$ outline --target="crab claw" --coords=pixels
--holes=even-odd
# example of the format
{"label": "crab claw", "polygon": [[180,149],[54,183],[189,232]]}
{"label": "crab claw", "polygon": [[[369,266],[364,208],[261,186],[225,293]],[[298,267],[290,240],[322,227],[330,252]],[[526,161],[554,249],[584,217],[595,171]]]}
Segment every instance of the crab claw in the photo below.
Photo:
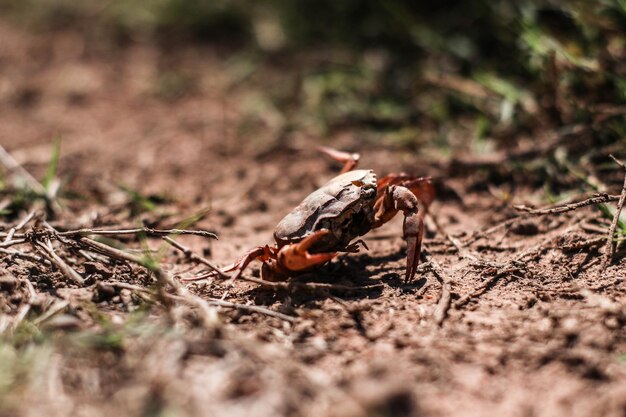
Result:
{"label": "crab claw", "polygon": [[281,248],[278,254],[278,262],[282,268],[292,271],[302,271],[317,265],[321,265],[333,259],[337,254],[336,252],[328,253],[309,253],[308,250],[312,245],[330,233],[329,231],[324,229],[316,232],[307,237],[300,242],[287,245]]}
{"label": "crab claw", "polygon": [[422,212],[408,214],[404,220],[403,230],[404,236],[407,246],[407,265],[405,279],[405,283],[409,283],[413,280],[419,263],[421,251],[422,242],[424,231],[423,212]]}
{"label": "crab claw", "polygon": [[344,152],[328,147],[322,147],[324,146],[316,148],[321,152],[333,159],[344,164],[344,166],[341,171],[341,173],[347,172],[355,168],[358,164],[360,157],[359,153],[350,153]]}

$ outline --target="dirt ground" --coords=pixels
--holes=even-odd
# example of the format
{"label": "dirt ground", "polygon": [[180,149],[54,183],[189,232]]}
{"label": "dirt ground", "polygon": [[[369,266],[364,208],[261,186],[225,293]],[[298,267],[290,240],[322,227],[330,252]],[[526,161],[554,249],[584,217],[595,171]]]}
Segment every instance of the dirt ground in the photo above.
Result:
{"label": "dirt ground", "polygon": [[[61,215],[50,224],[60,229],[135,226],[140,218],[154,227],[170,228],[197,212],[210,210],[195,227],[217,231],[219,241],[183,236],[179,240],[219,265],[226,265],[251,247],[272,242],[273,226],[299,201],[338,172],[338,167],[314,151],[321,144],[362,153],[362,166],[382,174],[401,171],[433,176],[438,191],[428,223],[424,258],[414,283],[403,284],[405,255],[400,217],[365,237],[369,250],[340,257],[305,279],[309,282],[367,288],[275,291],[241,280],[231,289],[214,277],[185,284],[193,294],[262,307],[294,317],[291,322],[261,314],[215,307],[211,326],[194,325],[191,309],[173,306],[174,324],[168,325],[164,308],[145,301],[136,290],[106,283],[119,282],[148,287],[154,284],[142,269],[119,262],[83,261],[69,253],[69,261],[81,275],[95,277],[83,286],[71,283],[56,269],[0,253],[2,273],[19,281],[0,283],[2,313],[12,321],[25,303],[31,302],[30,317],[47,335],[30,354],[18,346],[2,359],[26,362],[29,368],[0,387],[0,414],[8,416],[71,415],[344,416],[626,416],[626,355],[624,259],[619,253],[604,273],[599,274],[607,220],[592,206],[560,215],[522,216],[512,205],[535,202],[535,190],[486,185],[480,171],[454,169],[449,159],[368,143],[348,128],[324,138],[298,131],[286,139],[268,139],[269,118],[259,130],[241,128],[251,93],[233,83],[222,51],[195,46],[167,52],[141,43],[121,49],[92,46],[73,33],[34,35],[2,23],[0,27],[0,142],[17,161],[37,178],[43,178],[50,160],[52,137],[62,136],[59,172],[63,190],[82,197],[65,200]],[[179,98],[165,98],[156,93],[163,71],[175,66],[188,72],[194,87]],[[156,209],[134,216],[122,187],[165,198]],[[167,250],[162,261],[164,269],[181,279],[199,274],[178,252]],[[450,307],[442,300],[442,280],[449,284]],[[37,302],[28,299],[26,279],[33,284]],[[259,276],[257,263],[245,276]],[[141,248],[140,241],[127,239],[128,246]],[[151,239],[146,244],[159,249],[159,240]]]}

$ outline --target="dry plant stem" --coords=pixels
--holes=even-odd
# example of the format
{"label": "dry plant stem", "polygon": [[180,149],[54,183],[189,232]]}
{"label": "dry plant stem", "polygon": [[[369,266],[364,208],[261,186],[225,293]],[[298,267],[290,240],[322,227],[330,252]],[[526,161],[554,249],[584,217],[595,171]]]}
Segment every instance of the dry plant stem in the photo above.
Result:
{"label": "dry plant stem", "polygon": [[170,281],[164,272],[159,268],[155,269],[153,265],[150,265],[146,259],[120,250],[86,237],[81,237],[77,240],[86,245],[96,252],[107,256],[111,258],[122,260],[136,264],[146,268],[152,271],[157,279],[158,296],[160,300],[166,307],[169,313],[171,305],[169,298],[166,295],[166,286]]}
{"label": "dry plant stem", "polygon": [[192,235],[206,237],[214,239],[217,239],[217,235],[213,232],[201,230],[166,229],[155,229],[144,227],[140,228],[114,230],[94,229],[87,229],[89,228],[61,232],[57,232],[57,235],[62,236],[85,236],[92,235],[109,236],[130,235],[134,235],[142,233],[151,236],[185,235]]}
{"label": "dry plant stem", "polygon": [[585,222],[581,223],[581,229],[588,232],[593,233],[605,234],[607,229],[605,228],[607,227],[602,227],[592,224],[588,222]]}
{"label": "dry plant stem", "polygon": [[[501,278],[506,275],[518,271],[524,267],[522,261],[527,257],[539,253],[544,250],[552,248],[549,244],[555,238],[552,236],[541,241],[539,244],[527,249],[519,254],[513,259],[505,263],[479,261],[473,265],[491,268],[495,268],[495,273],[486,281],[467,294],[462,297],[453,304],[456,309],[460,308],[473,298],[481,295],[485,292]],[[564,235],[568,233],[582,221],[582,217],[579,217],[572,225],[565,229],[562,233]]]}
{"label": "dry plant stem", "polygon": [[206,259],[206,258],[196,254],[188,247],[176,241],[169,236],[165,236],[163,239],[169,244],[175,248],[179,250],[191,261],[196,263],[205,265],[222,278],[224,279],[228,279],[231,277],[229,275],[223,272],[216,266]]}
{"label": "dry plant stem", "polygon": [[137,285],[116,281],[107,281],[104,285],[108,285],[119,288],[124,289],[146,293],[152,293],[151,291],[144,287]]}
{"label": "dry plant stem", "polygon": [[[88,238],[83,237],[79,239],[98,252],[147,267],[153,271],[156,277],[159,290],[159,297],[166,307],[170,304],[167,300],[178,297],[181,300],[199,309],[202,313],[202,318],[207,326],[211,323],[211,316],[210,305],[257,312],[276,317],[288,321],[293,321],[293,318],[258,306],[247,306],[214,299],[206,300],[190,292],[159,268],[150,267],[145,260],[137,256],[130,254],[124,252]],[[176,296],[166,293],[165,289],[166,285],[170,285],[176,291]]]}
{"label": "dry plant stem", "polygon": [[11,334],[15,331],[22,321],[23,321],[30,310],[31,306],[31,304],[30,299],[29,301],[23,304],[19,309],[15,317],[10,325],[8,329],[9,333]]}
{"label": "dry plant stem", "polygon": [[515,217],[504,221],[483,231],[474,232],[470,237],[466,238],[462,244],[469,245],[480,239],[492,234],[517,222],[528,218],[529,215],[538,216],[545,215],[558,214],[576,210],[583,207],[610,202],[619,201],[620,195],[601,194],[582,201],[548,208],[536,209],[522,205],[513,206],[516,210],[528,213],[519,217]]}
{"label": "dry plant stem", "polygon": [[9,327],[1,325],[4,323],[0,322],[0,335],[6,331],[10,333],[9,334],[13,333],[18,326],[23,321],[30,310],[33,303],[37,296],[37,294],[31,282],[26,279],[22,279],[21,282],[25,284],[28,290],[28,298],[26,302],[22,304],[16,315],[11,322],[7,322],[8,326]]}
{"label": "dry plant stem", "polygon": [[12,240],[11,241],[7,241],[0,243],[0,248],[4,248],[16,245],[22,244],[27,242],[27,240],[22,238],[18,239]]}
{"label": "dry plant stem", "polygon": [[173,294],[168,294],[165,289],[168,284],[173,288],[177,296],[183,301],[199,310],[201,319],[205,326],[210,326],[213,321],[211,318],[212,312],[210,307],[206,300],[196,295],[191,293],[184,287],[174,280],[160,268],[152,269],[157,279],[159,293],[158,295],[171,313],[170,304],[167,300],[173,298]]}
{"label": "dry plant stem", "polygon": [[34,324],[39,325],[63,310],[71,303],[67,300],[63,300],[56,303],[51,307],[42,315],[33,321]]}
{"label": "dry plant stem", "polygon": [[56,253],[53,248],[50,240],[48,238],[45,243],[37,241],[33,241],[32,243],[36,250],[37,250],[53,264],[69,279],[76,284],[80,285],[84,285],[84,279],[60,257]]}
{"label": "dry plant stem", "polygon": [[[203,300],[206,304],[219,307],[235,309],[245,311],[258,313],[277,318],[291,323],[295,321],[296,318],[258,306],[247,305],[235,303],[217,299],[212,299]],[[189,302],[189,298],[185,297],[169,295],[170,297],[184,301]]]}
{"label": "dry plant stem", "polygon": [[[286,282],[274,282],[252,277],[242,276],[237,279],[244,281],[254,283],[267,288],[271,288],[274,290],[283,290],[292,292],[294,291],[307,290],[319,292],[320,291],[325,292],[329,290],[334,290],[338,291],[351,292],[378,288],[382,288],[384,284],[376,284],[361,286],[350,286],[338,284],[319,283],[309,282],[296,282],[292,281]],[[184,281],[197,281],[206,279],[213,274],[209,274],[205,274],[189,279],[184,279]]]}
{"label": "dry plant stem", "polygon": [[19,251],[15,250],[11,250],[0,248],[0,254],[2,254],[17,258],[28,260],[37,263],[41,263],[50,266],[52,265],[48,260],[42,257],[24,252]]}
{"label": "dry plant stem", "polygon": [[45,195],[46,191],[42,184],[40,183],[24,168],[0,145],[0,163],[5,166],[8,171],[17,173],[28,185],[32,190],[40,194]]}
{"label": "dry plant stem", "polygon": [[433,315],[436,326],[442,326],[448,312],[451,302],[451,281],[447,274],[445,274],[439,263],[434,258],[431,254],[425,251],[424,254],[435,276],[441,284],[441,293]]}
{"label": "dry plant stem", "polygon": [[475,242],[480,239],[490,235],[500,230],[501,229],[505,229],[515,223],[519,221],[523,220],[527,218],[526,216],[521,216],[508,219],[487,229],[474,232],[470,237],[466,238],[463,244],[467,246]]}
{"label": "dry plant stem", "polygon": [[606,240],[604,237],[597,237],[599,238],[594,238],[579,242],[575,242],[570,244],[560,246],[557,248],[563,251],[572,251],[590,248],[593,247],[597,247]]}
{"label": "dry plant stem", "polygon": [[86,237],[82,237],[78,239],[78,242],[82,243],[88,247],[95,252],[105,255],[109,257],[115,258],[138,264],[142,266],[146,267],[146,261],[140,257],[115,248],[111,246],[102,243]]}
{"label": "dry plant stem", "polygon": [[362,286],[350,286],[338,284],[319,283],[309,282],[306,283],[302,282],[273,282],[251,277],[240,277],[242,280],[255,283],[267,287],[278,289],[282,289],[290,291],[307,290],[318,291],[320,290],[325,291],[329,290],[346,291],[346,292],[353,291],[364,290],[383,287],[383,284],[377,284]]}
{"label": "dry plant stem", "polygon": [[4,241],[6,244],[6,242],[10,242],[13,238],[15,233],[25,227],[27,223],[31,221],[35,214],[35,212],[31,211],[19,224],[12,228],[11,228],[6,237]]}
{"label": "dry plant stem", "polygon": [[153,297],[154,293],[141,286],[126,283],[122,282],[115,282],[107,281],[106,284],[117,288],[126,289],[130,290],[135,292],[137,296],[141,298],[145,301],[149,303],[153,303],[156,301]]}
{"label": "dry plant stem", "polygon": [[517,205],[513,207],[517,210],[526,212],[532,215],[536,215],[538,216],[543,215],[558,214],[576,210],[583,207],[617,201],[620,199],[620,195],[615,195],[603,194],[601,195],[595,196],[579,202],[566,204],[548,208],[540,209],[535,209],[522,205]]}
{"label": "dry plant stem", "polygon": [[440,224],[435,216],[429,215],[438,231],[456,248],[459,254],[462,258],[467,259],[471,261],[476,261],[479,259],[471,253],[465,246],[464,244],[454,237],[445,231],[445,230]]}
{"label": "dry plant stem", "polygon": [[[205,314],[211,314],[206,310],[205,306],[214,306],[241,310],[243,311],[254,312],[281,319],[285,321],[292,322],[296,319],[293,317],[258,306],[252,306],[234,303],[211,298],[212,299],[206,300],[190,293],[176,282],[171,280],[176,289],[176,295],[168,294],[165,297],[181,301],[191,305],[202,309]],[[109,282],[106,284],[131,290],[141,293],[152,294],[151,290],[138,286],[121,282]]]}
{"label": "dry plant stem", "polygon": [[487,289],[493,285],[501,278],[507,274],[514,272],[518,270],[518,268],[513,267],[498,271],[498,272],[486,281],[469,293],[457,300],[454,304],[455,309],[458,309],[468,303],[472,299],[483,294]]}
{"label": "dry plant stem", "polygon": [[613,217],[611,225],[609,229],[607,240],[604,250],[604,255],[598,274],[600,276],[602,275],[610,263],[614,253],[614,244],[613,240],[615,235],[615,231],[626,199],[626,165],[612,155],[608,155],[624,170],[624,181],[621,193],[614,216]]}
{"label": "dry plant stem", "polygon": [[32,191],[44,197],[50,208],[55,212],[59,212],[61,208],[57,202],[49,195],[45,187],[38,181],[21,165],[0,145],[0,163],[6,167],[9,172],[14,172],[21,177]]}

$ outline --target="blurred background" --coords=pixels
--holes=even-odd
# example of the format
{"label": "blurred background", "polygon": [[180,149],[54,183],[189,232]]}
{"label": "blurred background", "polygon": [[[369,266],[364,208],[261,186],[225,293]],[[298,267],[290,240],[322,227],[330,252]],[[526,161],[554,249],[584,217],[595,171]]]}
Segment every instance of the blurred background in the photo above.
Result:
{"label": "blurred background", "polygon": [[[626,4],[623,0],[565,1],[450,1],[436,2],[353,0],[340,1],[146,0],[0,0],[0,12],[3,23],[0,100],[8,111],[1,118],[0,141],[29,151],[29,163],[37,163],[37,145],[48,144],[60,134],[65,158],[84,152],[108,156],[105,165],[112,164],[111,172],[125,172],[126,181],[136,185],[161,172],[170,179],[214,154],[227,158],[250,151],[258,160],[275,152],[330,142],[345,148],[379,147],[418,153],[449,168],[449,176],[470,167],[506,167],[506,181],[522,164],[524,179],[566,178],[575,166],[601,170],[609,153],[623,154],[626,132]],[[172,154],[172,140],[186,145]],[[203,187],[217,180],[209,176]],[[165,162],[176,159],[175,167]]]}

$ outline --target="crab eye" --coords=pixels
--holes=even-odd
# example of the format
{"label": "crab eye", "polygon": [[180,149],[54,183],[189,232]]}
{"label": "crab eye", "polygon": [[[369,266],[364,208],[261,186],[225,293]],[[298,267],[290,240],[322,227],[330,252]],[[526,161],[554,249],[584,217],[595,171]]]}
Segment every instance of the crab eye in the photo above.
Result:
{"label": "crab eye", "polygon": [[357,187],[361,187],[365,185],[365,183],[363,181],[359,180],[355,180],[350,182]]}

